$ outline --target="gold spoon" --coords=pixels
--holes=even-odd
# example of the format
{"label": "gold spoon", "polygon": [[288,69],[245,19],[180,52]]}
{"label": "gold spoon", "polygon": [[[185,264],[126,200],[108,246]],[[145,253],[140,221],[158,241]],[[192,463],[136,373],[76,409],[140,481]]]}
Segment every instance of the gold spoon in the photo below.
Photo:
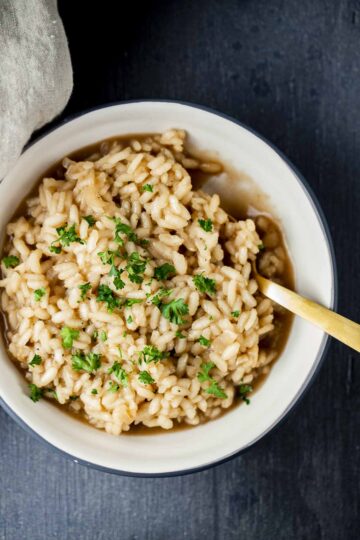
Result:
{"label": "gold spoon", "polygon": [[295,314],[307,320],[320,328],[325,332],[359,352],[360,352],[360,325],[288,289],[258,274],[255,263],[253,263],[253,268],[254,276],[258,284],[260,292],[264,295]]}

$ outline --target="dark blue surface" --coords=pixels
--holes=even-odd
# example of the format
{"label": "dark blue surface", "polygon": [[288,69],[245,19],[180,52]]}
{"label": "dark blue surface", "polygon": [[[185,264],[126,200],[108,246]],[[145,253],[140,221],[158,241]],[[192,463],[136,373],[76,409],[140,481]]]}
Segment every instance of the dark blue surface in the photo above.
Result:
{"label": "dark blue surface", "polygon": [[[319,199],[329,222],[339,266],[340,312],[360,321],[360,295],[359,284],[360,253],[358,242],[360,195],[360,103],[359,80],[360,6],[358,1],[234,0],[174,0],[131,3],[124,14],[116,15],[116,2],[104,1],[94,10],[89,4],[81,15],[74,12],[75,2],[59,2],[70,44],[75,73],[75,89],[64,116],[111,101],[144,98],[170,98],[191,101],[216,108],[253,127],[278,146],[303,173]],[[273,434],[241,457],[208,471],[185,477],[161,479],[121,478],[76,465],[40,445],[0,410],[0,539],[35,539],[203,539],[347,539],[357,538],[359,525],[360,419],[360,367],[358,355],[334,342],[319,377],[294,414]]]}

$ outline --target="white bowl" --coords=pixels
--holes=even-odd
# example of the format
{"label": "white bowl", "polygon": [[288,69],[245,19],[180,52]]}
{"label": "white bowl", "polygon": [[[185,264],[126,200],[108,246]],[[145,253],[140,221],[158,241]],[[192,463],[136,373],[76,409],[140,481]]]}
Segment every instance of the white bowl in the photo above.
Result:
{"label": "white bowl", "polygon": [[[297,291],[333,309],[336,303],[336,270],[329,232],[318,204],[308,187],[291,164],[275,149],[252,131],[231,119],[200,107],[175,102],[143,101],[113,105],[88,112],[61,125],[27,148],[13,169],[0,185],[0,232],[4,235],[5,227],[17,206],[31,188],[38,177],[56,161],[75,150],[106,138],[122,134],[156,132],[175,127],[184,129],[190,134],[192,143],[199,149],[216,152],[227,163],[251,176],[262,190],[270,196],[270,202],[282,222],[296,273]],[[26,429],[76,461],[112,472],[133,475],[171,475],[195,471],[225,460],[248,448],[275,427],[294,406],[311,382],[320,364],[328,338],[320,330],[297,318],[294,322],[286,347],[260,390],[252,397],[250,406],[240,406],[218,419],[192,429],[142,436],[111,436],[74,419],[45,400],[35,403],[29,399],[27,383],[7,355],[4,345],[0,343],[0,395],[4,409]]]}

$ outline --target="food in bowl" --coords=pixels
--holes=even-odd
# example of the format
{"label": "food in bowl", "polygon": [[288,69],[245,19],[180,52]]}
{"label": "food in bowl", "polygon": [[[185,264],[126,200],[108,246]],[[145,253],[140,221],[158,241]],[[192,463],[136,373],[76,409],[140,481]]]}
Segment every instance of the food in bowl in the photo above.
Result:
{"label": "food in bowl", "polygon": [[9,353],[25,372],[31,399],[37,401],[43,397],[50,398],[96,427],[116,435],[139,427],[171,429],[179,425],[193,426],[217,417],[240,401],[248,403],[255,384],[262,380],[281,351],[292,318],[258,292],[250,264],[257,259],[260,272],[288,285],[290,264],[279,228],[269,215],[255,215],[251,218],[234,220],[223,210],[218,194],[209,195],[192,185],[198,171],[210,176],[221,172],[221,164],[194,159],[185,152],[185,132],[173,129],[159,135],[132,137],[99,143],[97,149],[63,159],[61,171],[43,179],[8,226],[2,261],[1,307],[5,317],[5,331]]}

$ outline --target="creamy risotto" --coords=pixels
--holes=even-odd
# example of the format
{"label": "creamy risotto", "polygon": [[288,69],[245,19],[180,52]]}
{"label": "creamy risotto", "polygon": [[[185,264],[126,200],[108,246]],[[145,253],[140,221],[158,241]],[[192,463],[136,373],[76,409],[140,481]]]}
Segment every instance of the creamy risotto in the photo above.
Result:
{"label": "creamy risotto", "polygon": [[6,319],[5,332],[10,354],[24,371],[29,383],[29,395],[34,402],[43,397],[52,399],[97,427],[117,435],[137,425],[170,429],[179,424],[195,425],[218,416],[238,399],[249,403],[254,383],[268,371],[279,350],[278,343],[282,329],[280,312],[259,293],[251,272],[251,264],[261,253],[260,270],[267,275],[278,276],[284,269],[286,254],[279,238],[271,240],[271,221],[265,217],[235,221],[221,208],[219,195],[208,195],[193,188],[191,171],[197,169],[209,174],[219,172],[219,164],[195,160],[184,153],[185,133],[177,129],[162,134],[101,144],[96,152],[83,159],[63,159],[62,179],[43,178],[35,193],[28,198],[20,216],[8,225],[2,264],[1,306]]}

